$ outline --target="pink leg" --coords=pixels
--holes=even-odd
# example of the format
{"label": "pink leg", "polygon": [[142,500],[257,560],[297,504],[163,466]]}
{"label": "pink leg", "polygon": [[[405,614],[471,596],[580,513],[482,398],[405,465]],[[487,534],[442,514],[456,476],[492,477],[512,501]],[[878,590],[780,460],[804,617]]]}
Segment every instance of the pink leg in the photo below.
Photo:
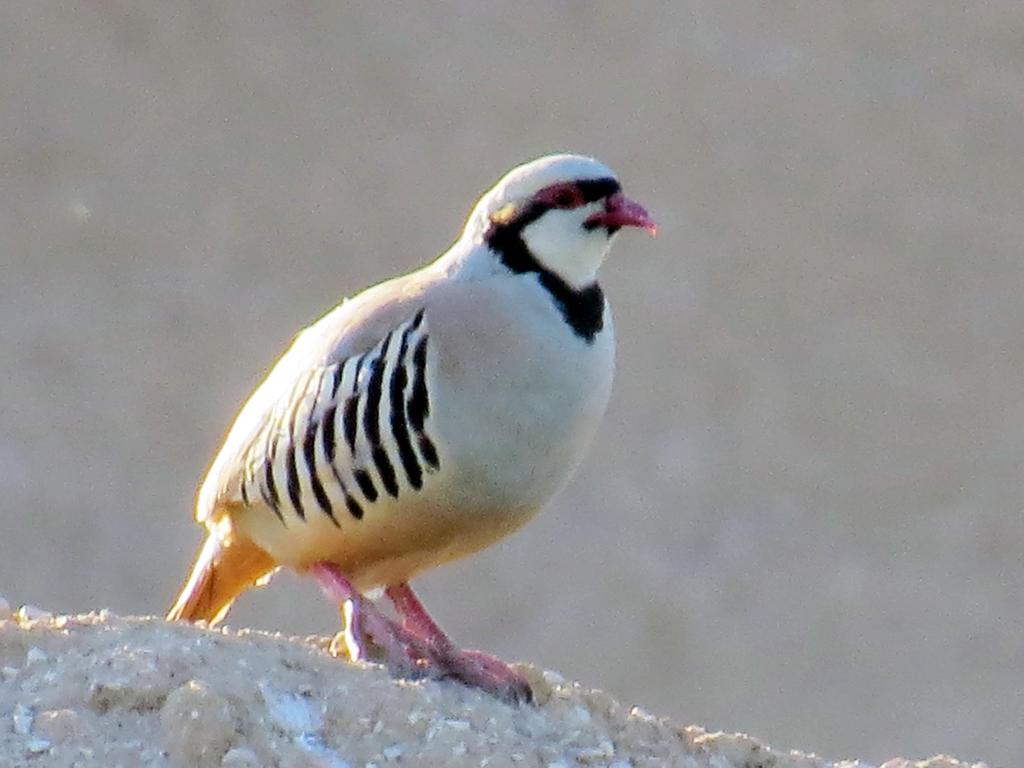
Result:
{"label": "pink leg", "polygon": [[451,649],[455,647],[450,639],[433,620],[407,582],[385,588],[385,592],[395,607],[408,629],[426,640],[434,647],[438,649]]}
{"label": "pink leg", "polygon": [[433,620],[408,584],[402,583],[387,587],[386,593],[403,619],[405,628],[423,640],[431,652],[431,656],[444,673],[459,680],[468,685],[488,691],[497,697],[514,703],[532,700],[532,693],[526,679],[498,658],[477,650],[460,651]]}
{"label": "pink leg", "polygon": [[384,651],[388,666],[396,674],[409,677],[421,677],[424,671],[425,661],[431,654],[421,639],[404,630],[377,609],[375,605],[356,591],[338,567],[330,563],[320,562],[310,567],[309,572],[316,580],[327,597],[341,605],[346,621],[344,631],[344,644],[352,660],[365,659],[364,633],[373,639]]}

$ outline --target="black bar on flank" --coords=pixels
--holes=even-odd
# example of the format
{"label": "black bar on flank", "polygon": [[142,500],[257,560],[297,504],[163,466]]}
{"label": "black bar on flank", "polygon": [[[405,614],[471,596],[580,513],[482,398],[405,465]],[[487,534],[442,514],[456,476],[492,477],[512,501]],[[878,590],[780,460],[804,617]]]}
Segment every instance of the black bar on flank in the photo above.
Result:
{"label": "black bar on flank", "polygon": [[347,508],[350,513],[355,519],[360,520],[362,519],[364,513],[362,507],[356,500],[356,499],[346,492],[345,493],[345,499]]}
{"label": "black bar on flank", "polygon": [[331,400],[335,398],[343,377],[344,362],[340,362],[334,366],[333,378],[331,388]]}
{"label": "black bar on flank", "polygon": [[[264,477],[266,486],[265,490],[261,487],[261,492],[265,501],[272,509],[282,524],[286,525],[284,518],[279,506],[280,502],[273,473],[274,456],[273,451],[265,460],[265,468]],[[272,444],[276,447],[276,441]]]}
{"label": "black bar on flank", "polygon": [[365,498],[371,503],[375,502],[378,497],[378,492],[369,474],[366,470],[360,468],[354,470],[354,477]]}
{"label": "black bar on flank", "polygon": [[358,392],[346,399],[343,408],[343,422],[345,438],[353,457],[355,457],[357,432],[357,419],[359,396]]}
{"label": "black bar on flank", "polygon": [[332,404],[326,410],[322,418],[322,443],[326,459],[329,464],[333,464],[336,449],[335,438],[335,429],[336,405]]}
{"label": "black bar on flank", "polygon": [[[339,486],[344,497],[347,509],[355,519],[360,519],[364,516],[362,508],[358,503],[350,494],[335,465],[331,462],[329,466]],[[337,522],[332,514],[332,519],[337,525]],[[376,496],[375,490],[373,495]]]}
{"label": "black bar on flank", "polygon": [[373,360],[371,367],[371,372],[366,391],[366,403],[363,416],[363,426],[367,440],[371,447],[379,445],[380,441],[379,409],[381,400],[384,371],[386,367],[388,350],[391,339],[391,333],[385,339],[378,357]]}
{"label": "black bar on flank", "polygon": [[419,433],[423,431],[426,418],[429,414],[429,396],[426,381],[426,369],[428,336],[423,336],[418,343],[413,355],[414,373],[412,392],[408,404],[408,413],[409,421],[415,431]]}
{"label": "black bar on flank", "polygon": [[316,431],[318,426],[316,422],[311,421],[307,429],[303,445],[304,457],[313,493],[320,508],[331,520],[336,527],[340,527],[338,522],[334,516],[331,502],[324,489],[317,472],[315,451],[316,447]]}
{"label": "black bar on flank", "polygon": [[387,492],[394,498],[398,497],[399,489],[394,468],[384,448],[380,445],[375,445],[372,451],[372,458],[378,470],[382,484]]}
{"label": "black bar on flank", "polygon": [[422,431],[418,436],[418,441],[420,450],[423,455],[425,460],[429,466],[427,471],[435,471],[440,467],[439,458],[435,446],[431,439]]}
{"label": "black bar on flank", "polygon": [[379,355],[374,361],[367,388],[366,401],[363,418],[363,426],[371,452],[372,459],[377,468],[382,483],[388,494],[397,499],[398,489],[394,468],[381,441],[380,420],[380,410],[382,398],[383,382],[389,348],[393,337],[393,333],[385,337]]}
{"label": "black bar on flank", "polygon": [[305,520],[305,514],[301,499],[301,490],[296,459],[296,449],[294,443],[290,443],[287,451],[286,460],[287,488],[290,499],[300,519]]}
{"label": "black bar on flank", "polygon": [[390,381],[389,392],[391,431],[395,438],[401,463],[411,486],[418,491],[422,487],[423,472],[412,444],[405,411],[404,394],[408,381],[408,375],[405,366],[409,335],[415,326],[415,321],[412,326],[406,328],[401,337],[401,345]]}

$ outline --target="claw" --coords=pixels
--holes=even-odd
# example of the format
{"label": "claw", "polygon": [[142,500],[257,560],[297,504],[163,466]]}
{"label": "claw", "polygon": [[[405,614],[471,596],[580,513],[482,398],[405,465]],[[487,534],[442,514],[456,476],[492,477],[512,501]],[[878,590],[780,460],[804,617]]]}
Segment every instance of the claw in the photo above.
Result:
{"label": "claw", "polygon": [[533,699],[532,689],[526,679],[517,671],[496,657],[478,650],[465,650],[446,660],[446,666],[449,676],[467,685],[485,690],[500,699],[514,705],[523,703],[532,705]]}

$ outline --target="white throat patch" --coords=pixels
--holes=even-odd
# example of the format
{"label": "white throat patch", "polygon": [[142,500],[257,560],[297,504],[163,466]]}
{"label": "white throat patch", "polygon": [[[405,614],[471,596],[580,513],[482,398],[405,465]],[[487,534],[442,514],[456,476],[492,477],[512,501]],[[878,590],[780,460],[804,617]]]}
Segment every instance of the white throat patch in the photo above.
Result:
{"label": "white throat patch", "polygon": [[613,239],[604,228],[584,229],[583,224],[587,217],[601,210],[602,204],[597,203],[570,210],[549,210],[523,229],[522,238],[528,250],[545,268],[558,276],[571,286],[577,289],[591,285],[596,281],[598,272],[609,251]]}

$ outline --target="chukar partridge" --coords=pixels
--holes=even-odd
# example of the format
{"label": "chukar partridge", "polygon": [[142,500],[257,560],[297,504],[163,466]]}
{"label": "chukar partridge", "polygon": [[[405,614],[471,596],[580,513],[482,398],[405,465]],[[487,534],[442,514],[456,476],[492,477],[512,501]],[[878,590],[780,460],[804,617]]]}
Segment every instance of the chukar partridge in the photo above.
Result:
{"label": "chukar partridge", "polygon": [[[283,566],[311,575],[341,607],[346,621],[343,645],[351,658],[364,656],[367,636],[378,646],[397,674],[450,677],[510,700],[530,698],[522,676],[489,654],[458,650],[430,618],[407,583],[417,573],[488,546],[519,528],[562,486],[581,459],[606,409],[613,377],[614,344],[611,314],[596,277],[617,232],[624,227],[656,229],[645,209],[625,196],[610,168],[587,156],[553,155],[514,168],[478,201],[455,245],[430,265],[370,288],[336,307],[298,336],[242,408],[199,490],[195,518],[208,532],[169,619],[219,621],[239,594]],[[364,594],[382,587],[402,621],[388,617]]]}

